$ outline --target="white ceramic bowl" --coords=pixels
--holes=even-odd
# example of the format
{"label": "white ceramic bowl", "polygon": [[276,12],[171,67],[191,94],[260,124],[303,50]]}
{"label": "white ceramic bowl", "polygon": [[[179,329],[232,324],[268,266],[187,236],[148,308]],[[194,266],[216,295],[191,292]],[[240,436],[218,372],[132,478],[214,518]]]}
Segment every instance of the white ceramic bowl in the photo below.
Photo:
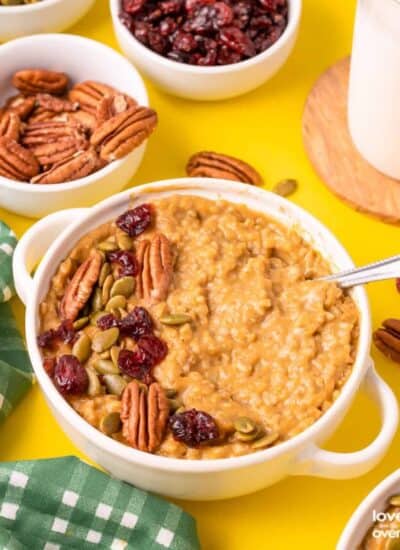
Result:
{"label": "white ceramic bowl", "polygon": [[[52,277],[57,267],[80,237],[101,224],[114,218],[126,209],[132,193],[138,203],[178,194],[189,194],[214,199],[221,198],[246,205],[297,229],[339,269],[352,268],[353,264],[347,253],[331,233],[319,222],[303,210],[283,198],[253,186],[220,180],[197,178],[185,178],[145,185],[128,190],[104,201],[91,209],[58,212],[40,221],[23,236],[15,251],[13,268],[17,292],[26,305],[26,334],[29,353],[37,377],[49,405],[61,427],[81,450],[115,476],[151,491],[180,498],[201,500],[233,497],[261,489],[289,475],[309,475],[333,478],[346,478],[360,476],[376,465],[384,455],[395,433],[398,422],[397,402],[391,390],[376,374],[370,356],[371,323],[368,302],[364,288],[356,288],[352,293],[360,312],[360,339],[354,368],[339,397],[328,411],[316,422],[299,435],[270,449],[239,457],[196,461],[168,458],[141,452],[123,445],[104,435],[90,425],[75,412],[58,392],[42,366],[42,359],[35,339],[39,331],[38,308],[48,289]],[[379,406],[382,419],[382,427],[376,439],[365,449],[351,453],[338,453],[321,450],[321,445],[335,430],[351,404],[360,386],[370,393]],[[41,262],[32,280],[29,273],[41,257]]]}
{"label": "white ceramic bowl", "polygon": [[115,33],[120,46],[125,55],[159,87],[174,95],[197,100],[219,100],[241,95],[261,85],[275,74],[286,61],[293,48],[297,35],[301,14],[302,0],[289,0],[289,19],[287,27],[281,37],[272,47],[250,59],[231,65],[208,67],[200,67],[176,62],[163,57],[144,46],[132,35],[119,18],[121,0],[110,0],[110,6]]}
{"label": "white ceramic bowl", "polygon": [[[11,78],[15,71],[27,68],[43,68],[65,72],[70,76],[73,83],[89,80],[97,80],[113,86],[137,99],[140,104],[148,106],[148,99],[146,89],[142,79],[138,72],[124,57],[105,45],[85,38],[64,34],[49,34],[20,38],[0,46],[0,104],[18,92],[12,87]],[[84,178],[71,182],[51,185],[23,183],[0,176],[0,206],[21,215],[32,217],[39,217],[60,209],[79,206],[88,206],[122,189],[130,180],[140,165],[146,145],[142,145],[122,159],[112,162],[104,168]]]}
{"label": "white ceramic bowl", "polygon": [[374,522],[373,512],[379,513],[385,511],[388,505],[388,501],[390,497],[396,494],[400,494],[400,468],[386,478],[373,489],[361,503],[352,515],[343,532],[339,540],[336,550],[353,550],[359,547],[365,535]]}
{"label": "white ceramic bowl", "polygon": [[2,42],[26,35],[41,33],[60,32],[75,24],[79,19],[83,17],[94,3],[94,0],[43,0],[33,4],[0,7],[0,42]]}

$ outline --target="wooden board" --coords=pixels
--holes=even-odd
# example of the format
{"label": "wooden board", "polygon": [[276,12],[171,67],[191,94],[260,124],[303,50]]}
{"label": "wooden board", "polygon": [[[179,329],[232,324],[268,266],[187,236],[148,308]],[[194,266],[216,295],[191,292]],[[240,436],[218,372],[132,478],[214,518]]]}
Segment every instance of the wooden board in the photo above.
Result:
{"label": "wooden board", "polygon": [[379,172],[366,162],[355,148],[352,142],[347,125],[347,96],[349,69],[349,57],[328,69],[318,80],[307,98],[303,118],[303,140],[308,155],[315,169],[330,190],[357,210],[370,214],[386,222],[400,223],[400,181],[388,177]]}

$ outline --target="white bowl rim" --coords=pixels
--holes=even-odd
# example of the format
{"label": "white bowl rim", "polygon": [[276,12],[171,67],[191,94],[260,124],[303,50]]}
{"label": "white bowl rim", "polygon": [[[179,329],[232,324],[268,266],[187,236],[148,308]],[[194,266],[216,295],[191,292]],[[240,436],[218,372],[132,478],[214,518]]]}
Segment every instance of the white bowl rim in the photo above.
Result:
{"label": "white bowl rim", "polygon": [[[29,12],[33,12],[43,10],[51,6],[68,2],[70,0],[43,0],[41,1],[29,4],[25,4],[6,6],[0,6],[0,15],[11,15],[16,14],[20,15],[23,11],[25,16]],[[7,8],[3,13],[1,9],[2,7]]]}
{"label": "white bowl rim", "polygon": [[135,38],[121,21],[119,17],[119,12],[121,0],[110,0],[110,6],[114,26],[118,27],[118,31],[122,33],[126,39],[131,41],[132,45],[144,56],[148,56],[150,62],[162,65],[167,68],[179,71],[183,73],[189,73],[207,75],[223,74],[237,72],[257,64],[273,56],[275,52],[283,47],[291,38],[296,31],[299,24],[301,13],[302,0],[288,0],[289,6],[289,18],[288,23],[284,31],[277,41],[270,47],[266,50],[248,59],[236,63],[218,66],[199,66],[182,63],[172,60],[161,55],[148,48]]}
{"label": "white bowl rim", "polygon": [[[359,504],[350,517],[342,533],[338,542],[337,550],[350,550],[349,544],[349,540],[356,534],[356,530],[360,528],[360,523],[362,523],[367,513],[371,511],[371,507],[373,507],[378,499],[391,497],[393,494],[394,485],[400,486],[400,469],[397,469],[386,477],[375,486]],[[364,537],[368,530],[368,527],[362,535]],[[371,517],[370,526],[371,527],[373,522]],[[378,509],[379,512],[384,510]]]}
{"label": "white bowl rim", "polygon": [[[145,106],[149,105],[148,95],[146,87],[142,77],[134,65],[128,61],[126,57],[107,45],[86,37],[65,33],[48,33],[19,37],[1,45],[0,50],[0,58],[4,53],[7,54],[7,50],[11,50],[10,55],[15,44],[26,42],[28,47],[31,42],[45,42],[49,40],[60,42],[72,42],[79,43],[83,46],[90,44],[90,47],[95,47],[117,57],[122,64],[125,65],[127,71],[133,72],[136,76],[140,84],[140,88],[139,92],[141,105]],[[83,187],[92,183],[100,177],[107,176],[125,162],[127,157],[114,161],[97,171],[85,177],[73,181],[56,184],[35,184],[13,180],[0,175],[0,186],[13,190],[34,192],[41,193],[55,193],[78,188]],[[43,0],[46,1],[62,2],[65,0]]]}
{"label": "white bowl rim", "polygon": [[164,471],[199,473],[238,469],[265,462],[298,447],[305,446],[308,440],[315,441],[328,425],[333,417],[345,409],[347,402],[357,390],[368,367],[371,328],[368,298],[364,288],[358,287],[352,290],[359,304],[360,322],[360,333],[356,358],[351,374],[333,405],[317,421],[300,433],[288,440],[268,449],[236,457],[194,460],[166,457],[143,452],[129,447],[116,441],[100,432],[80,416],[59,393],[43,368],[41,356],[36,341],[37,311],[39,306],[37,294],[47,270],[51,263],[51,257],[76,229],[98,215],[102,210],[129,203],[131,194],[138,194],[138,198],[148,193],[199,187],[212,189],[218,184],[224,184],[224,192],[242,192],[244,196],[243,204],[246,204],[246,195],[250,193],[263,201],[270,197],[284,209],[288,206],[303,221],[298,225],[304,228],[306,220],[312,223],[340,253],[346,261],[348,267],[354,266],[350,256],[331,231],[316,218],[301,207],[265,189],[231,181],[211,178],[194,178],[186,177],[153,182],[130,188],[112,196],[92,206],[83,219],[78,219],[65,228],[51,246],[50,254],[46,254],[35,273],[34,288],[27,305],[26,314],[26,338],[33,367],[44,393],[61,416],[81,434],[104,452],[133,463]]}

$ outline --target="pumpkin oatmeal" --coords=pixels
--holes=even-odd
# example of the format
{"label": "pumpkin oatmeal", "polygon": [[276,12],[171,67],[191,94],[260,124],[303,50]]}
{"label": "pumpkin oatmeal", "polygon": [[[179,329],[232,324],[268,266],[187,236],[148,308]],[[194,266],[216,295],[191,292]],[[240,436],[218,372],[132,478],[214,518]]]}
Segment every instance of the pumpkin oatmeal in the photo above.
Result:
{"label": "pumpkin oatmeal", "polygon": [[80,240],[57,269],[48,292],[40,308],[41,332],[38,338],[46,370],[57,388],[81,416],[101,431],[134,448],[166,456],[192,459],[229,457],[250,453],[287,440],[310,426],[331,406],[350,373],[355,359],[358,334],[358,311],[352,299],[334,284],[313,279],[329,273],[328,263],[294,231],[242,205],[178,195],[129,209],[115,220],[96,229]]}

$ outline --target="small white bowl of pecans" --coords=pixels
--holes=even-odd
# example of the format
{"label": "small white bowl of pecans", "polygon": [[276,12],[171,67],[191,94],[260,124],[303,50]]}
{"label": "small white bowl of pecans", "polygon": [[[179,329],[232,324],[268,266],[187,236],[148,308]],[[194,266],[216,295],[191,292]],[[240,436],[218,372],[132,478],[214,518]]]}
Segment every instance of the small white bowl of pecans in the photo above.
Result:
{"label": "small white bowl of pecans", "polygon": [[94,3],[94,0],[0,0],[0,43],[9,40],[19,37],[39,33],[60,32],[68,28],[74,24],[85,15]]}
{"label": "small white bowl of pecans", "polygon": [[148,138],[157,125],[157,115],[148,105],[147,93],[142,79],[134,67],[120,55],[108,47],[88,39],[70,35],[49,35],[33,36],[14,40],[0,48],[1,81],[0,86],[0,206],[21,215],[39,217],[65,207],[88,206],[122,189],[131,179],[141,162]]}

